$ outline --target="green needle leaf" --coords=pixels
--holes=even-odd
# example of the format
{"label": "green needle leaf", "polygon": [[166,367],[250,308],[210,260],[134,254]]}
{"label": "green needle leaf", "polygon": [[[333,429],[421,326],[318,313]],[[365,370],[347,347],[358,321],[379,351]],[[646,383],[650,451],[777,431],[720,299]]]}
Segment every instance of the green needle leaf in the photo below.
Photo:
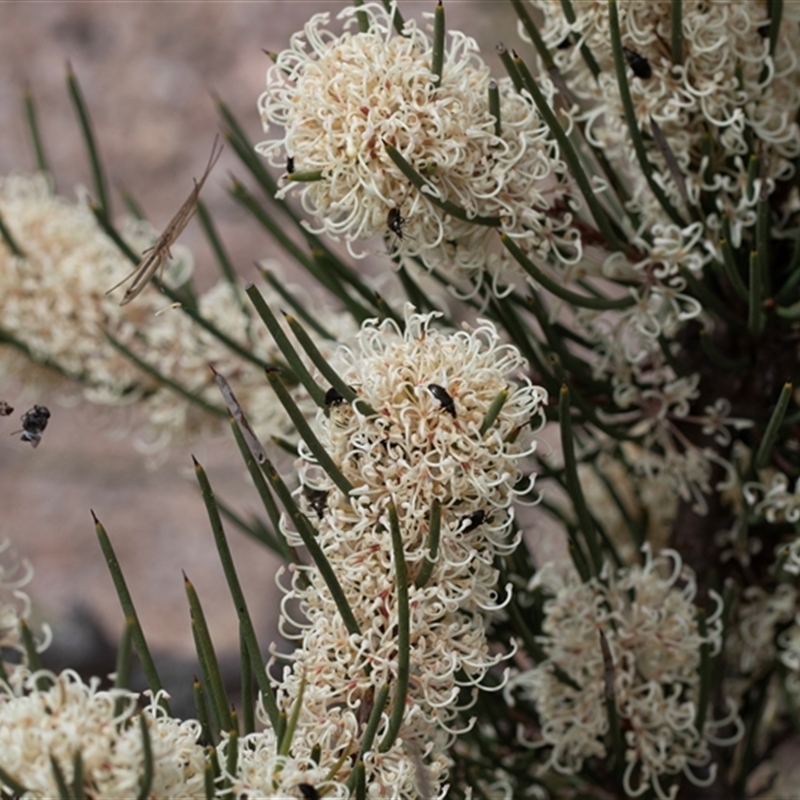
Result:
{"label": "green needle leaf", "polygon": [[707,628],[705,611],[699,607],[697,614],[698,635],[704,640],[700,646],[700,664],[699,668],[700,686],[694,724],[697,732],[702,738],[709,703],[713,676],[711,653],[711,646],[707,639]]}
{"label": "green needle leaf", "polygon": [[256,731],[256,720],[255,711],[256,701],[254,693],[253,673],[246,636],[240,622],[240,664],[241,676],[240,680],[241,702],[243,713],[243,732],[245,736]]}
{"label": "green needle leaf", "polygon": [[556,69],[556,65],[539,32],[538,28],[530,15],[526,6],[522,0],[511,0],[512,5],[526,31],[544,64],[545,69],[548,71]]}
{"label": "green needle leaf", "polygon": [[67,81],[68,91],[74,106],[89,156],[98,205],[101,210],[106,217],[111,218],[111,209],[108,195],[106,189],[106,181],[101,164],[99,153],[96,143],[88,110],[82,95],[80,87],[71,66],[68,61],[67,66]]}
{"label": "green needle leaf", "polygon": [[83,765],[82,752],[79,750],[74,754],[73,765],[72,800],[86,800],[86,795],[84,790]]}
{"label": "green needle leaf", "polygon": [[434,76],[433,86],[437,89],[441,84],[442,74],[443,70],[445,42],[445,15],[442,0],[438,0],[436,8],[434,12],[434,25],[432,49],[432,60],[431,71]]}
{"label": "green needle leaf", "polygon": [[524,88],[520,74],[516,67],[511,54],[503,43],[498,43],[496,50],[517,92],[521,93]]}
{"label": "green needle leaf", "polygon": [[758,266],[764,297],[769,297],[772,293],[770,267],[770,210],[769,197],[763,182],[762,189],[757,205],[756,240],[756,248],[758,260]]}
{"label": "green needle leaf", "polygon": [[336,338],[324,328],[305,308],[299,301],[294,298],[284,285],[273,273],[256,262],[257,268],[264,279],[283,299],[292,309],[296,315],[314,330],[321,337],[332,342]]}
{"label": "green needle leaf", "polygon": [[501,390],[490,405],[479,430],[479,435],[483,436],[494,423],[508,398],[509,394],[508,390]]}
{"label": "green needle leaf", "polygon": [[239,425],[236,420],[232,418],[231,423],[232,430],[248,471],[269,518],[275,538],[278,554],[288,562],[301,563],[297,554],[288,544],[280,530],[280,512],[262,472],[242,433]]}
{"label": "green needle leaf", "polygon": [[210,634],[200,600],[193,585],[184,572],[184,585],[191,612],[192,627],[196,637],[198,658],[204,674],[207,678],[208,687],[220,724],[220,729],[227,731],[232,729],[232,721],[230,715],[230,703],[227,696]]}
{"label": "green needle leaf", "polygon": [[437,498],[432,502],[429,524],[429,530],[426,545],[427,554],[424,559],[421,567],[414,581],[416,588],[420,589],[424,587],[429,580],[438,557],[441,529],[441,501]]}
{"label": "green needle leaf", "polygon": [[350,386],[346,384],[321,353],[313,341],[297,320],[285,313],[285,320],[310,359],[333,388],[337,390],[346,402],[352,403],[359,402],[359,410],[367,416],[375,416],[376,412],[362,400],[358,400],[358,396]]}
{"label": "green needle leaf", "polygon": [[757,250],[750,252],[749,288],[748,328],[753,337],[758,337],[763,333],[766,321],[763,305],[763,290],[762,277]]}
{"label": "green needle leaf", "polygon": [[349,632],[354,635],[360,635],[360,629],[339,582],[324,553],[316,540],[316,531],[294,501],[291,493],[268,458],[266,452],[253,431],[231,389],[224,377],[215,372],[216,380],[231,414],[237,422],[241,433],[256,462],[260,465],[290,517],[297,531],[327,586]]}
{"label": "green needle leaf", "polygon": [[562,156],[565,160],[598,229],[607,245],[614,250],[622,250],[623,246],[612,227],[607,214],[598,200],[576,150],[529,70],[520,57],[515,55],[513,61],[522,81],[523,86],[530,94],[539,112],[558,143]]}
{"label": "green needle leaf", "polygon": [[574,446],[571,417],[570,392],[566,385],[562,385],[559,400],[559,415],[566,487],[575,509],[579,524],[592,559],[592,575],[600,574],[603,562],[595,526],[588,511],[578,475]]}
{"label": "green needle leaf", "polygon": [[398,4],[389,0],[383,0],[383,5],[387,12],[392,13],[393,11],[392,22],[397,33],[402,36],[406,36],[403,29],[405,24],[404,20],[399,11]]}
{"label": "green needle leaf", "polygon": [[439,190],[430,183],[419,173],[413,167],[394,146],[384,140],[384,146],[389,157],[400,170],[419,191],[435,205],[458,219],[478,225],[497,227],[501,225],[500,217],[488,217],[476,215],[472,215],[463,208],[448,200],[441,198]]}
{"label": "green needle leaf", "polygon": [[213,416],[228,418],[228,413],[223,407],[214,405],[201,398],[197,391],[185,388],[162,373],[155,367],[147,363],[116,338],[109,331],[103,331],[104,335],[111,345],[144,372],[190,403],[197,406]]}
{"label": "green needle leaf", "polygon": [[4,784],[12,793],[14,798],[18,798],[27,795],[29,791],[26,787],[17,781],[3,769],[0,767],[0,783]]}
{"label": "green needle leaf", "polygon": [[[356,13],[360,33],[369,33],[369,18],[364,12],[360,11]],[[359,7],[363,6],[364,0],[354,0],[354,6]]]}
{"label": "green needle leaf", "polygon": [[395,570],[395,582],[397,594],[397,650],[398,654],[397,679],[387,731],[379,747],[379,751],[384,753],[388,751],[394,743],[400,731],[405,710],[410,672],[410,621],[408,579],[404,551],[402,534],[400,530],[396,506],[393,501],[388,506]]}
{"label": "green needle leaf", "polygon": [[530,260],[524,254],[511,237],[502,232],[499,237],[506,248],[525,271],[539,284],[554,295],[577,307],[591,308],[600,310],[623,309],[633,306],[636,302],[635,298],[630,295],[615,299],[604,298],[582,295],[564,288],[555,280],[549,277]]}
{"label": "green needle leaf", "polygon": [[266,375],[280,402],[286,410],[300,435],[317,461],[345,496],[349,495],[354,487],[347,479],[333,460],[315,434],[302,413],[283,384],[276,369],[266,370]]}
{"label": "green needle leaf", "polygon": [[720,239],[720,247],[722,251],[723,259],[723,273],[730,283],[737,295],[743,300],[749,299],[749,291],[740,274],[732,247],[730,241],[729,236],[725,235],[726,227],[729,233],[729,224],[725,219],[723,222],[723,238]]}
{"label": "green needle leaf", "polygon": [[611,41],[617,78],[624,114],[640,167],[654,195],[664,210],[676,225],[683,229],[686,224],[674,207],[661,187],[653,178],[653,166],[647,156],[643,138],[635,112],[627,75],[627,63],[623,51],[616,0],[609,0],[609,21]]}
{"label": "green needle leaf", "polygon": [[[217,262],[224,277],[230,285],[238,289],[239,283],[234,269],[220,238],[208,209],[202,201],[198,199],[197,206],[197,217],[215,256]],[[247,315],[247,305],[242,301],[240,307],[243,313]],[[235,296],[239,299],[238,291]]]}
{"label": "green needle leaf", "polygon": [[[585,42],[580,45],[580,51],[583,59],[595,79],[597,79],[601,70],[588,46]],[[576,20],[576,16],[572,4],[569,0],[561,0],[561,4],[566,20],[572,25]]]}
{"label": "green needle leaf", "polygon": [[306,686],[306,678],[304,673],[301,677],[300,685],[297,698],[293,704],[291,714],[287,721],[286,727],[283,733],[278,749],[278,756],[287,756],[290,752],[292,743],[297,727],[302,706],[303,697]]}
{"label": "green needle leaf", "polygon": [[[227,773],[223,789],[228,789],[234,776],[236,775],[238,760],[238,732],[236,720],[236,713],[234,709],[232,716],[234,722],[233,726],[229,732],[226,763]],[[221,794],[225,796],[224,790]]]}
{"label": "green needle leaf", "polygon": [[307,183],[320,181],[326,178],[325,172],[321,170],[316,171],[304,172],[294,172],[287,175],[286,180],[293,182],[300,182]]}
{"label": "green needle leaf", "polygon": [[215,800],[218,796],[216,788],[216,781],[219,777],[219,765],[217,760],[216,749],[212,746],[207,747],[206,761],[204,771],[204,789],[207,800]]}
{"label": "green needle leaf", "polygon": [[172,716],[171,711],[153,660],[146,642],[132,599],[109,538],[104,528],[92,510],[92,515],[101,549],[107,564],[126,619],[126,625],[131,626],[133,642],[150,689],[154,697],[159,696],[159,704],[164,710],[168,716]]}
{"label": "green needle leaf", "polygon": [[210,743],[215,740],[211,727],[208,714],[208,709],[205,694],[201,680],[194,676],[192,686],[196,712],[198,721],[201,727],[201,738],[203,742]]}
{"label": "green needle leaf", "polygon": [[[44,667],[35,640],[25,619],[19,619],[19,625],[20,633],[28,667],[31,673],[39,673],[43,671]],[[48,675],[42,674],[36,678],[36,687],[38,691],[45,691],[53,685],[52,679]]]}
{"label": "green needle leaf", "polygon": [[71,794],[61,767],[55,757],[51,754],[49,758],[52,772],[60,800],[72,800]]}
{"label": "green needle leaf", "polygon": [[[130,678],[133,636],[135,625],[126,620],[124,626],[117,655],[115,672],[114,687],[120,689],[127,689],[130,685]],[[115,705],[115,716],[119,717],[123,712],[125,704],[124,698],[118,698]]]}
{"label": "green needle leaf", "polygon": [[25,257],[25,254],[17,244],[10,231],[6,225],[1,215],[0,218],[0,235],[11,252],[14,255],[18,257]]}
{"label": "green needle leaf", "polygon": [[[214,537],[215,544],[239,620],[241,634],[244,638],[250,653],[252,669],[256,677],[268,717],[273,725],[278,721],[278,706],[265,668],[262,662],[255,630],[238,577],[211,486],[204,469],[193,457],[196,475],[199,483]],[[226,731],[232,727],[228,716]],[[226,696],[225,701],[227,709],[228,701]]]}
{"label": "green needle leaf", "polygon": [[754,459],[754,469],[759,470],[767,466],[771,452],[777,438],[792,396],[793,382],[787,381],[782,388],[781,393],[765,430],[763,438],[759,446]]}
{"label": "green needle leaf", "polygon": [[144,714],[138,714],[142,741],[142,745],[144,760],[144,771],[142,777],[138,796],[138,800],[147,800],[149,796],[153,781],[154,773],[154,762],[149,728]]}
{"label": "green needle leaf", "polygon": [[495,80],[490,80],[488,88],[488,92],[489,114],[495,119],[494,131],[495,135],[499,137],[502,131],[500,102],[498,85]]}
{"label": "green needle leaf", "polygon": [[282,353],[294,375],[306,389],[313,400],[321,408],[325,408],[325,393],[312,377],[272,311],[260,292],[252,283],[248,283],[245,290],[258,314],[268,329],[273,339]]}
{"label": "green needle leaf", "polygon": [[[384,684],[379,691],[375,699],[361,742],[357,763],[363,764],[363,759],[366,753],[370,751],[381,720],[383,711],[389,696],[390,688],[388,684]],[[351,793],[358,779],[358,770],[353,770],[348,778],[346,784]]]}
{"label": "green needle leaf", "polygon": [[316,531],[299,509],[293,499],[289,490],[272,464],[267,460],[262,467],[284,506],[304,544],[327,586],[348,631],[352,635],[361,635],[360,629],[344,592],[327,558],[316,540]]}
{"label": "green needle leaf", "polygon": [[26,86],[23,95],[23,100],[26,120],[34,149],[38,171],[52,175],[48,163],[40,134],[36,109],[32,92],[29,86]]}
{"label": "green needle leaf", "polygon": [[683,58],[683,42],[682,19],[682,0],[671,0],[671,53],[673,65],[678,65],[682,64]]}

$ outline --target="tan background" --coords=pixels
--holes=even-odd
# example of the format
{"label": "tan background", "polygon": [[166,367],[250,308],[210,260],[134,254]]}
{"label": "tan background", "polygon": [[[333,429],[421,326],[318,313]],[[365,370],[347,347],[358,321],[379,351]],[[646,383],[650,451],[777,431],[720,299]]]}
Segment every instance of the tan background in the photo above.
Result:
{"label": "tan background", "polygon": [[[269,61],[261,49],[280,50],[313,12],[340,10],[340,2],[3,2],[0,11],[0,172],[29,171],[35,164],[21,109],[22,86],[29,82],[37,102],[44,141],[61,192],[71,197],[76,183],[90,184],[89,168],[65,85],[65,62],[69,60],[83,88],[108,172],[135,196],[157,228],[162,227],[184,199],[205,164],[218,123],[209,93],[215,91],[230,105],[254,142],[262,138],[256,105]],[[207,466],[217,493],[246,509],[259,508],[228,438],[175,451],[159,471],[149,471],[124,430],[129,421],[126,412],[101,411],[89,405],[63,407],[76,393],[63,387],[47,389],[0,379],[2,397],[18,408],[11,420],[0,420],[0,537],[10,537],[37,570],[30,592],[41,615],[62,631],[60,646],[86,647],[76,628],[66,628],[62,620],[75,606],[84,605],[115,638],[123,621],[94,533],[89,511],[93,507],[113,539],[151,645],[185,656],[193,651],[180,569],[185,569],[199,590],[220,649],[236,647],[236,622],[190,467],[190,450]],[[272,245],[225,194],[230,170],[244,176],[231,152],[226,151],[204,189],[203,199],[210,208],[237,269],[245,276],[253,259],[272,254]],[[496,64],[493,47],[501,39],[518,47],[510,5],[491,1],[448,0],[448,25],[476,36],[489,61]],[[236,559],[265,644],[270,638],[275,608],[274,561],[259,547],[231,530]],[[5,433],[18,427],[19,414],[35,402],[50,406],[53,415],[41,446],[36,450]],[[181,240],[194,250],[202,287],[211,283],[213,273],[209,253],[197,225],[192,223]],[[407,18],[434,8],[434,2],[405,2],[400,5]]]}

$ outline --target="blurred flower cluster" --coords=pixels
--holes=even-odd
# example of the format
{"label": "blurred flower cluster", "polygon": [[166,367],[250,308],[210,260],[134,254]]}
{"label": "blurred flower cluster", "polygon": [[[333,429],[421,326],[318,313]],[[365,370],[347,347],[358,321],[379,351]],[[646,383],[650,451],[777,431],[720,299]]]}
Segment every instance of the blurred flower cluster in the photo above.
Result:
{"label": "blurred flower cluster", "polygon": [[[271,363],[281,356],[268,332],[247,314],[243,287],[221,280],[193,301],[198,315],[248,351],[257,361],[249,361],[231,350],[219,337],[155,292],[146,292],[138,303],[121,307],[117,296],[107,292],[131,271],[131,263],[100,227],[86,199],[74,203],[54,194],[46,175],[33,176],[12,176],[0,180],[0,214],[14,241],[21,243],[22,255],[16,255],[5,247],[0,252],[0,353],[4,372],[28,383],[30,373],[43,382],[50,374],[31,366],[29,358],[82,383],[84,396],[94,404],[117,405],[140,405],[149,430],[139,443],[150,452],[163,452],[168,445],[220,431],[226,415],[209,413],[209,406],[220,406],[209,362],[233,378],[252,412],[252,422],[262,436],[287,435],[292,425],[280,406],[273,402],[258,362]],[[134,251],[142,252],[152,245],[156,236],[149,223],[129,217],[122,225],[121,234]],[[186,283],[193,269],[192,253],[178,244],[164,280],[179,285]],[[336,338],[345,338],[355,327],[349,318],[323,311],[319,321],[329,326]],[[144,368],[131,360],[126,351],[144,362]],[[174,386],[165,385],[158,376],[166,376]],[[320,345],[328,354],[331,350],[321,338]],[[278,298],[266,286],[267,296]]]}

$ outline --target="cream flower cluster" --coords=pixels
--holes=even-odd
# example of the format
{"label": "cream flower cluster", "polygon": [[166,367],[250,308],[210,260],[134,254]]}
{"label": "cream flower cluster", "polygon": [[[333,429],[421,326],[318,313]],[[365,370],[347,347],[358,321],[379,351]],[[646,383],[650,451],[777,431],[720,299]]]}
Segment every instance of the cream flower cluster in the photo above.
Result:
{"label": "cream flower cluster", "polygon": [[[135,302],[120,308],[118,296],[105,293],[131,270],[131,265],[101,230],[87,205],[56,197],[45,177],[12,176],[0,180],[0,215],[25,256],[17,257],[0,241],[0,339],[5,332],[26,346],[35,360],[50,364],[83,381],[86,397],[94,402],[113,405],[141,402],[157,448],[174,439],[184,439],[223,428],[220,421],[143,372],[106,340],[106,331],[146,362],[199,398],[218,405],[219,398],[208,363],[235,380],[257,431],[264,436],[287,434],[290,421],[273,398],[259,367],[235,354],[178,309],[171,308],[157,291],[145,291]],[[200,314],[265,362],[280,358],[280,353],[262,324],[248,324],[249,317],[241,310],[250,306],[241,288],[222,281],[197,299]],[[8,345],[0,346],[0,360],[7,374],[29,374],[32,365]],[[349,320],[343,315],[323,312],[320,321],[335,337],[347,333]],[[141,250],[153,243],[153,230],[140,223],[130,229],[132,246]],[[184,263],[191,260],[187,250],[175,247]],[[260,288],[268,300],[278,300],[267,287]],[[332,347],[320,342],[323,353]]]}
{"label": "cream flower cluster", "polygon": [[[587,758],[607,758],[609,729],[606,699],[613,690],[614,706],[624,732],[625,767],[624,788],[631,797],[651,790],[660,798],[675,798],[678,788],[672,777],[682,773],[695,784],[704,784],[703,772],[713,779],[709,741],[717,741],[713,731],[720,725],[709,720],[701,732],[695,726],[700,679],[700,649],[707,644],[714,655],[722,647],[721,599],[715,595],[717,607],[708,617],[706,637],[699,633],[695,601],[696,587],[694,575],[675,551],[665,550],[655,557],[645,545],[643,564],[612,571],[607,565],[600,577],[584,583],[572,572],[562,577],[551,564],[536,575],[531,588],[541,587],[547,594],[540,642],[548,658],[512,679],[507,690],[518,689],[521,696],[534,702],[541,722],[541,742],[552,750],[545,766],[569,775],[579,772]],[[561,670],[578,688],[563,681],[555,669]],[[608,645],[609,660],[604,659],[602,638]]]}
{"label": "cream flower cluster", "polygon": [[743,495],[746,502],[752,509],[754,513],[772,523],[786,522],[795,524],[800,518],[800,480],[796,481],[792,487],[789,477],[776,470],[762,476],[762,480],[749,482],[743,486]]}
{"label": "cream flower cluster", "polygon": [[774,665],[778,652],[776,638],[780,630],[786,628],[798,611],[798,593],[794,586],[787,583],[780,583],[773,590],[768,591],[758,586],[749,586],[743,590],[735,622],[726,638],[725,645],[729,663],[735,665],[737,675],[727,682],[727,695],[740,698],[747,687],[764,676]]}
{"label": "cream flower cluster", "polygon": [[[7,775],[26,788],[25,798],[58,798],[59,790],[52,762],[57,763],[68,785],[72,783],[76,755],[82,755],[83,789],[87,796],[101,798],[130,798],[138,795],[145,771],[144,743],[140,723],[136,716],[137,694],[121,689],[99,690],[99,679],[94,678],[87,684],[74,672],[68,670],[56,675],[43,671],[19,676],[12,690],[0,693],[0,766]],[[141,712],[148,728],[153,760],[153,778],[148,798],[205,798],[205,750],[199,742],[201,728],[197,721],[182,722],[165,715],[155,702]],[[49,682],[49,688],[41,688],[41,681]]]}
{"label": "cream flower cluster", "polygon": [[[21,639],[20,622],[29,623],[31,604],[29,596],[21,589],[28,584],[33,574],[31,565],[26,561],[19,558],[12,552],[10,539],[0,542],[0,605],[0,665],[7,679],[12,679],[18,670],[22,668],[26,662],[26,653]],[[36,644],[38,650],[43,651],[50,643],[50,627],[44,626],[41,641]],[[12,652],[16,654],[11,661]]]}
{"label": "cream flower cluster", "polygon": [[[446,789],[448,754],[461,687],[479,685],[487,671],[502,659],[490,652],[485,633],[486,617],[500,606],[493,557],[513,551],[519,539],[512,532],[514,497],[530,485],[520,477],[521,462],[532,450],[529,427],[539,423],[546,392],[520,376],[525,363],[515,348],[500,343],[498,333],[489,322],[455,333],[438,331],[433,324],[434,314],[415,314],[409,305],[403,329],[392,321],[365,323],[353,349],[343,348],[333,364],[360,398],[353,405],[333,400],[328,415],[318,415],[316,434],[354,490],[349,498],[343,495],[305,447],[301,447],[299,499],[318,531],[317,541],[338,578],[362,633],[351,635],[316,567],[294,568],[283,606],[284,633],[300,640],[280,683],[280,705],[288,712],[302,695],[302,709],[292,754],[303,760],[317,744],[323,753],[322,766],[330,766],[343,755],[356,752],[375,699],[383,685],[396,686],[398,666],[398,587],[390,532],[389,503],[396,507],[409,576],[410,680],[400,735],[385,752],[378,748],[391,709],[385,708],[375,747],[365,755],[367,778],[377,797],[418,798],[421,773],[439,798]],[[441,535],[437,552],[430,552],[428,538],[434,501],[441,505]],[[487,414],[500,394],[508,395],[492,425],[480,431]],[[298,534],[285,530],[290,544],[303,546]],[[415,581],[426,564],[432,568],[427,581]]]}
{"label": "cream flower cluster", "polygon": [[[336,800],[348,800],[352,795],[346,784],[331,777],[330,772],[330,763],[319,763],[311,756],[286,755],[279,753],[279,743],[274,731],[269,727],[241,738],[237,746],[237,761],[235,773],[229,775],[223,766],[223,774],[230,786],[229,790],[219,792],[219,796],[245,800],[253,797],[280,800],[309,797],[302,787],[312,787],[319,796]],[[218,746],[220,764],[225,765],[231,743],[226,737]]]}
{"label": "cream flower cluster", "polygon": [[[678,64],[671,51],[673,4],[667,0],[618,0],[622,44],[626,49],[629,84],[638,124],[646,136],[652,137],[652,121],[658,125],[686,180],[686,191],[694,203],[704,191],[715,197],[714,215],[717,228],[723,214],[731,222],[733,245],[738,246],[742,229],[755,225],[755,204],[761,192],[772,193],[776,181],[789,179],[795,171],[792,162],[800,152],[800,130],[796,121],[800,105],[800,18],[792,3],[783,4],[783,15],[774,53],[770,54],[769,3],[763,2],[684,0],[681,5],[682,54]],[[584,105],[588,136],[614,164],[637,164],[622,108],[612,52],[607,0],[588,0],[575,5],[575,22],[569,23],[560,4],[548,0],[532,0],[546,15],[542,34],[575,97]],[[631,208],[641,213],[646,228],[665,219],[642,174],[624,170],[631,180]],[[656,179],[678,209],[686,209],[662,153],[650,137],[647,156],[656,169]],[[747,177],[752,139],[759,142],[760,175],[751,185]],[[581,57],[580,44],[588,45],[601,71],[596,80]]]}
{"label": "cream flower cluster", "polygon": [[[800,595],[794,584],[785,582],[766,590],[759,586],[748,586],[743,590],[738,610],[725,640],[726,660],[732,668],[725,680],[724,691],[740,708],[745,702],[747,693],[757,684],[766,680],[766,698],[760,718],[757,745],[759,751],[763,752],[771,735],[783,730],[788,703],[795,706],[800,700]],[[777,670],[779,663],[783,665],[783,671]]]}
{"label": "cream flower cluster", "polygon": [[[692,277],[701,279],[711,260],[722,261],[723,221],[730,224],[729,239],[735,249],[752,241],[758,199],[768,197],[791,177],[800,147],[800,131],[796,121],[800,103],[800,17],[785,3],[774,54],[770,56],[769,3],[685,0],[678,6],[668,0],[616,1],[634,111],[655,179],[686,224],[678,224],[660,205],[640,168],[624,114],[612,51],[609,3],[603,0],[574,3],[575,19],[569,23],[561,4],[547,0],[532,0],[545,17],[540,31],[579,108],[575,118],[585,125],[587,140],[598,148],[620,176],[631,199],[626,204],[636,221],[615,214],[635,249],[584,259],[579,268],[595,276],[624,281],[635,303],[622,311],[579,310],[576,327],[591,343],[594,370],[599,380],[612,380],[617,406],[627,411],[608,421],[624,424],[640,420],[637,432],[645,434],[648,459],[636,465],[648,476],[666,481],[700,512],[707,506],[703,496],[716,489],[711,479],[715,459],[731,474],[730,465],[692,443],[698,439],[680,431],[688,421],[710,430],[719,443],[748,421],[730,419],[723,397],[702,411],[671,402],[678,389],[691,402],[700,398],[696,375],[677,377],[662,349],[662,341],[673,341],[680,330],[705,312],[690,286]],[[677,161],[692,208],[702,207],[701,218],[689,211],[658,140],[659,131]],[[677,7],[681,13],[682,57],[673,59],[671,26]],[[582,45],[590,50],[600,70],[596,79],[583,58]],[[599,192],[607,192],[611,209],[617,206],[608,186],[597,183]],[[759,169],[749,160],[754,147]]]}
{"label": "cream flower cluster", "polygon": [[[450,32],[439,86],[433,84],[431,39],[409,20],[402,36],[394,32],[390,14],[380,3],[372,2],[340,12],[346,32],[339,36],[328,29],[329,14],[316,14],[291,41],[291,47],[278,55],[267,76],[268,87],[258,102],[266,131],[274,124],[284,129],[282,137],[265,141],[257,148],[274,165],[285,169],[289,158],[296,173],[321,173],[321,180],[287,183],[280,196],[294,188],[300,192],[304,209],[317,220],[317,231],[344,238],[350,253],[357,258],[368,252],[356,242],[389,235],[394,252],[420,257],[429,266],[441,267],[450,274],[477,277],[488,267],[496,274],[503,266],[495,229],[455,218],[414,187],[386,153],[386,144],[393,146],[429,182],[430,194],[459,205],[470,217],[499,217],[502,229],[529,250],[543,256],[556,252],[573,259],[578,245],[568,216],[551,214],[557,198],[552,174],[563,171],[557,148],[532,104],[516,92],[508,78],[497,81],[502,125],[498,135],[489,107],[490,72],[480,59],[475,41],[459,32]],[[351,32],[359,16],[368,20],[369,32]]]}

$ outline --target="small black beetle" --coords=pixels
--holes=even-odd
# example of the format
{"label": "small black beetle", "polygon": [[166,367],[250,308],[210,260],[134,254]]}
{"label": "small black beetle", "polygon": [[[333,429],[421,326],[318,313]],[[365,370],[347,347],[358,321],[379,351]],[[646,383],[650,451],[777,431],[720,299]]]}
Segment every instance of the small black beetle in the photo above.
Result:
{"label": "small black beetle", "polygon": [[406,221],[406,218],[402,217],[398,208],[391,208],[388,213],[387,218],[387,225],[390,231],[394,233],[400,240],[404,240],[404,236],[402,228]]}
{"label": "small black beetle", "polygon": [[484,522],[486,518],[486,513],[480,509],[472,513],[463,517],[459,520],[458,533],[466,533],[472,531]]}
{"label": "small black beetle", "polygon": [[324,399],[324,401],[327,407],[332,407],[337,406],[344,402],[344,398],[339,391],[332,387],[327,390]]}
{"label": "small black beetle", "polygon": [[633,50],[628,48],[623,48],[626,59],[635,76],[643,80],[649,79],[652,75],[652,69],[650,63],[645,57]]}
{"label": "small black beetle", "polygon": [[443,386],[431,383],[427,388],[439,402],[444,410],[456,418],[456,411],[453,398],[451,396]]}

